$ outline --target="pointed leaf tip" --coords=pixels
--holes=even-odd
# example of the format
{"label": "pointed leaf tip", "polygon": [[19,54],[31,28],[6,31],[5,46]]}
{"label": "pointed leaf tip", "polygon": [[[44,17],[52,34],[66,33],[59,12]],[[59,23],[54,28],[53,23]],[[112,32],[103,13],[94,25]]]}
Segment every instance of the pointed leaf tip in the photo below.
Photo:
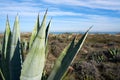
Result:
{"label": "pointed leaf tip", "polygon": [[47,7],[45,14],[46,15],[48,11],[48,9]]}
{"label": "pointed leaf tip", "polygon": [[29,49],[33,43],[35,39],[37,34],[38,34],[40,28],[39,27],[40,23],[39,22],[39,13],[38,16],[34,26],[34,28],[31,35],[29,45]]}
{"label": "pointed leaf tip", "polygon": [[47,13],[48,9],[48,7],[46,10]]}
{"label": "pointed leaf tip", "polygon": [[50,22],[51,24],[52,18],[51,16]]}
{"label": "pointed leaf tip", "polygon": [[8,14],[7,15],[7,21],[9,21]]}
{"label": "pointed leaf tip", "polygon": [[94,25],[90,26],[86,32],[87,33],[93,26]]}
{"label": "pointed leaf tip", "polygon": [[47,38],[49,33],[47,32],[49,32],[49,28],[51,23],[52,18],[51,18],[47,26],[46,31],[46,38]]}

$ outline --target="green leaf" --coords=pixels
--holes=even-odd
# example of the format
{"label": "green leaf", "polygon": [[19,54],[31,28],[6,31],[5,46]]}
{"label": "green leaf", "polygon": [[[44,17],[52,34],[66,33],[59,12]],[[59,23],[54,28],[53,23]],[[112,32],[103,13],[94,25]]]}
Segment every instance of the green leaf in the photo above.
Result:
{"label": "green leaf", "polygon": [[45,36],[46,26],[46,22],[47,10],[46,12],[43,19],[40,30],[39,30],[38,34],[37,34],[32,46],[31,45],[31,49],[29,51],[28,55],[27,55],[22,67],[22,70],[20,79],[23,80],[40,80],[42,76],[43,71],[45,63],[45,47],[46,49],[45,45],[46,47],[45,42]]}
{"label": "green leaf", "polygon": [[0,77],[2,77],[2,80],[6,80],[4,77],[3,73],[2,72],[0,68]]}
{"label": "green leaf", "polygon": [[81,48],[87,36],[89,29],[88,30],[82,37],[75,46],[71,45],[70,46],[69,48],[65,48],[65,51],[63,51],[57,60],[51,73],[49,77],[48,76],[48,80],[58,80],[62,79],[62,78],[66,71],[69,66],[74,59],[77,54]]}
{"label": "green leaf", "polygon": [[47,59],[48,51],[48,41],[49,29],[51,23],[52,17],[48,24],[46,30],[46,34],[45,39],[46,47],[45,54],[46,52],[46,57]]}
{"label": "green leaf", "polygon": [[0,64],[1,70],[6,80],[9,80],[10,79],[9,68],[9,60],[10,46],[10,42],[11,32],[9,22],[8,17],[7,15],[6,27],[3,39],[2,51],[1,60]]}
{"label": "green leaf", "polygon": [[46,34],[45,41],[47,45],[48,36],[49,32],[49,28],[51,23],[52,17],[48,24],[46,30]]}
{"label": "green leaf", "polygon": [[21,49],[20,38],[20,34],[19,23],[18,16],[17,14],[14,24],[13,31],[11,41],[10,55],[9,68],[10,66],[10,80],[19,80],[20,75],[21,71],[21,66],[22,60]]}
{"label": "green leaf", "polygon": [[62,61],[67,53],[71,53],[69,52],[73,49],[74,45],[75,37],[70,44],[66,47],[64,49],[61,54],[56,61],[54,66],[53,67],[52,71],[50,75],[47,80],[55,80],[56,78],[56,74],[59,70],[59,69],[63,67],[62,65]]}
{"label": "green leaf", "polygon": [[38,16],[33,30],[32,33],[31,38],[30,36],[29,48],[31,47],[34,41],[37,34],[38,34],[40,22],[39,24],[39,13]]}
{"label": "green leaf", "polygon": [[3,42],[2,51],[2,55],[4,55],[4,59],[6,59],[7,50],[10,48],[7,48],[8,46],[9,37],[11,33],[9,22],[8,17],[7,18],[6,25],[6,29],[4,35]]}

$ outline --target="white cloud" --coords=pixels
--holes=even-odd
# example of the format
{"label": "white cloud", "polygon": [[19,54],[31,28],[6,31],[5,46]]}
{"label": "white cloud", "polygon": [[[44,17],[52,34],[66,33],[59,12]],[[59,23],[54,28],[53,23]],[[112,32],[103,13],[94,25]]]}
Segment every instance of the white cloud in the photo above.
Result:
{"label": "white cloud", "polygon": [[[44,4],[37,2],[37,3],[33,1],[34,2],[30,1],[30,2],[27,0],[21,0],[26,2],[19,2],[21,3],[14,1],[11,0],[11,2],[4,1],[0,3],[0,15],[8,14],[11,15],[16,15],[16,13],[20,13],[20,15],[25,16],[33,16],[37,14],[39,11],[41,15],[42,14],[46,11],[44,10],[49,7],[50,11],[49,9],[49,15],[52,16],[84,16],[84,14],[67,11],[61,11],[60,9],[53,7],[52,7],[49,5]],[[118,0],[108,0],[110,1],[106,0],[43,0],[50,3],[59,4],[63,4],[77,6],[83,6],[93,8],[100,8],[107,9],[107,8],[109,9],[120,10],[120,1]]]}
{"label": "white cloud", "polygon": [[19,13],[24,16],[34,16],[34,15],[42,10],[42,8],[38,7],[42,5],[43,4],[37,4],[33,2],[21,2],[21,3],[13,1],[9,2],[5,1],[7,2],[1,2],[0,5],[0,12],[1,10],[0,15],[10,14],[8,15],[16,15],[16,13]]}
{"label": "white cloud", "polygon": [[[25,2],[20,3],[16,2],[12,2],[10,6],[10,3],[0,3],[0,12],[1,10],[0,15],[10,14],[8,15],[16,15],[16,13],[18,13],[23,16],[34,16],[39,12],[41,12],[39,13],[43,15],[45,11],[46,8],[43,7],[42,4],[35,3]],[[57,8],[52,7],[48,8],[50,9],[48,13],[49,13],[49,16],[81,16],[84,14],[71,12],[66,11],[62,11]],[[43,5],[46,6],[48,5]]]}
{"label": "white cloud", "polygon": [[[10,16],[15,16],[18,12],[20,16],[24,16],[24,22],[27,19],[31,19],[31,17],[36,16],[40,11],[40,15],[43,15],[45,11],[45,9],[49,7],[48,16],[53,16],[53,22],[52,20],[53,26],[52,31],[53,29],[58,30],[67,30],[71,31],[73,30],[78,31],[79,29],[81,30],[83,30],[87,29],[83,27],[88,27],[92,25],[94,25],[94,28],[91,30],[95,30],[99,31],[100,29],[103,30],[120,30],[120,26],[119,28],[120,22],[120,18],[113,17],[109,17],[100,15],[91,14],[85,13],[87,14],[81,13],[77,13],[73,11],[63,11],[56,7],[52,7],[49,5],[44,4],[40,3],[31,2],[24,0],[26,2],[21,2],[21,3],[13,1],[9,2],[0,2],[0,18],[4,15],[8,14]],[[92,8],[108,9],[113,10],[120,10],[120,4],[119,0],[87,0],[44,0],[44,1],[55,4],[58,4],[63,5],[61,4],[76,6],[82,6]],[[27,26],[32,25],[32,24],[28,22]],[[66,16],[69,16],[69,18],[66,18]],[[23,27],[25,26],[22,23]],[[82,29],[80,28],[78,27],[82,27]],[[63,18],[60,18],[61,17]],[[31,21],[32,23],[32,20]]]}
{"label": "white cloud", "polygon": [[88,15],[84,14],[81,16],[87,17],[85,18],[72,18],[74,17],[70,18],[66,18],[62,19],[64,18],[57,20],[59,19],[55,19],[55,21],[53,18],[53,27],[52,31],[64,31],[62,30],[67,31],[86,31],[86,29],[92,25],[94,25],[94,26],[91,31],[104,31],[102,32],[106,31],[110,31],[108,32],[113,31],[120,31],[120,26],[119,28],[120,22],[119,24],[120,20],[119,18],[111,17],[109,17],[97,15]]}
{"label": "white cloud", "polygon": [[77,6],[81,6],[91,8],[105,9],[114,10],[120,10],[120,0],[42,0],[49,3],[64,5],[68,5]]}

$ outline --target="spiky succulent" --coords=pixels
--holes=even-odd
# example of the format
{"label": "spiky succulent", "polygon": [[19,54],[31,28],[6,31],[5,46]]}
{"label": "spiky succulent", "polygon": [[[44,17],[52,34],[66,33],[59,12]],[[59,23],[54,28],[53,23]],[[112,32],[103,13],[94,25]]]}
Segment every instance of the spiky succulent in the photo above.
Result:
{"label": "spiky succulent", "polygon": [[[4,80],[41,80],[42,76],[43,72],[44,74],[44,69],[47,53],[48,36],[49,32],[49,27],[51,23],[51,19],[49,22],[47,26],[46,25],[47,10],[43,18],[41,25],[40,26],[39,19],[39,14],[30,39],[29,48],[27,55],[23,63],[23,50],[26,50],[23,48],[23,44],[21,43],[20,36],[20,31],[19,27],[18,14],[15,21],[14,26],[12,33],[11,34],[10,27],[8,24],[10,22],[7,20],[5,33],[4,34],[2,53],[2,57],[0,67],[0,72],[3,79]],[[75,45],[75,37],[72,41],[62,52],[56,61],[51,73],[48,78],[45,79],[48,80],[58,80],[62,79],[62,78],[66,72],[66,71],[71,63],[74,59],[77,54],[81,48],[87,36],[89,29]]]}

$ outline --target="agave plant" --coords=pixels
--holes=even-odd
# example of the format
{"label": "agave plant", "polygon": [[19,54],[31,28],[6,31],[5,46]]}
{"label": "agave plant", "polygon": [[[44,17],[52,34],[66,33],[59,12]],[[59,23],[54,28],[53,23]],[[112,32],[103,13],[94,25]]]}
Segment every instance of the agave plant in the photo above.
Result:
{"label": "agave plant", "polygon": [[97,53],[93,53],[91,56],[92,60],[96,61],[98,63],[104,62],[105,60],[105,58],[103,54]]}
{"label": "agave plant", "polygon": [[32,32],[32,34],[30,38],[29,47],[30,48],[32,44],[35,39],[35,38],[38,33],[40,27],[39,24],[40,26],[39,19],[39,13],[34,27],[34,28]]}
{"label": "agave plant", "polygon": [[120,61],[120,50],[116,48],[113,49],[109,49],[108,51],[109,55],[109,57],[108,57],[110,61],[115,61],[113,62]]}
{"label": "agave plant", "polygon": [[[41,80],[42,76],[43,76],[45,63],[48,50],[47,51],[48,37],[49,31],[49,27],[51,23],[51,19],[49,22],[47,26],[46,25],[46,24],[47,10],[43,18],[41,25],[40,26],[39,19],[39,15],[38,15],[36,23],[30,39],[29,50],[24,61],[23,60],[23,49],[21,44],[20,33],[18,17],[18,15],[17,14],[16,19],[14,25],[13,31],[11,32],[8,19],[7,18],[6,29],[4,35],[4,37],[2,47],[2,57],[0,65],[0,73],[3,80]],[[69,66],[74,59],[77,54],[81,48],[88,34],[89,28],[86,32],[76,44],[75,43],[75,37],[72,41],[62,52],[56,61],[51,73],[46,80],[61,80],[65,74]]]}
{"label": "agave plant", "polygon": [[0,68],[2,76],[3,77],[4,76],[6,80],[9,80],[10,79],[9,72],[9,60],[8,56],[10,56],[10,42],[11,32],[8,18],[7,16],[6,27],[6,29],[4,33],[3,43],[2,46],[2,50],[0,64]]}

